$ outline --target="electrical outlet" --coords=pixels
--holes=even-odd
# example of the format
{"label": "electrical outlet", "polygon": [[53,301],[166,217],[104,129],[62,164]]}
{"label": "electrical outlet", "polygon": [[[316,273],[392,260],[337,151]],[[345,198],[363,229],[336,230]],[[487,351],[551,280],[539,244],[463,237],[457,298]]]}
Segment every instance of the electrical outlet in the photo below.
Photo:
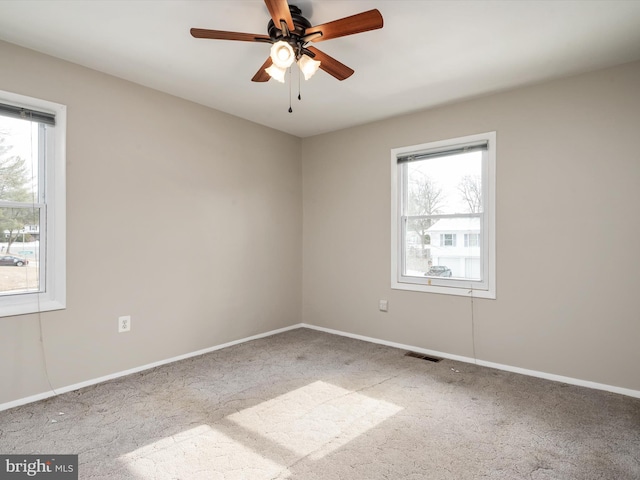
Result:
{"label": "electrical outlet", "polygon": [[120,316],[118,319],[118,332],[121,333],[130,331],[131,327],[131,317],[129,316]]}

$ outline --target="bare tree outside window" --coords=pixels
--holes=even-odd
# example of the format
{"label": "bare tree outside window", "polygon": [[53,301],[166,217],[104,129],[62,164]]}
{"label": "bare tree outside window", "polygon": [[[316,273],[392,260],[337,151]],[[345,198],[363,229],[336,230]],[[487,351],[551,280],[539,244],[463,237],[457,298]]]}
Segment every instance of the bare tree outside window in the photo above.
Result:
{"label": "bare tree outside window", "polygon": [[458,185],[458,190],[462,197],[464,203],[468,208],[468,213],[481,213],[482,209],[482,188],[481,179],[479,176],[471,175],[464,175]]}
{"label": "bare tree outside window", "polygon": [[[412,216],[421,216],[432,215],[440,213],[440,209],[443,205],[444,199],[442,190],[434,180],[430,179],[426,174],[417,171],[411,177],[409,188],[408,214]],[[430,243],[430,238],[428,232],[429,227],[433,226],[434,220],[431,218],[411,218],[408,223],[408,229],[416,233],[420,239],[422,256],[424,256],[427,247]]]}
{"label": "bare tree outside window", "polygon": [[8,201],[14,201],[23,202],[31,200],[27,186],[28,180],[28,175],[24,159],[18,156],[10,155],[14,145],[7,144],[7,139],[10,138],[6,132],[0,131],[0,199]]}
{"label": "bare tree outside window", "polygon": [[[11,155],[12,145],[7,144],[8,135],[0,131],[0,199],[6,201],[28,203],[33,201],[29,184],[30,180],[24,159],[18,156]],[[12,208],[2,207],[0,211],[0,234],[7,243],[6,252],[10,252],[13,244],[24,230],[25,226],[34,224],[34,214],[32,210],[27,208]]]}

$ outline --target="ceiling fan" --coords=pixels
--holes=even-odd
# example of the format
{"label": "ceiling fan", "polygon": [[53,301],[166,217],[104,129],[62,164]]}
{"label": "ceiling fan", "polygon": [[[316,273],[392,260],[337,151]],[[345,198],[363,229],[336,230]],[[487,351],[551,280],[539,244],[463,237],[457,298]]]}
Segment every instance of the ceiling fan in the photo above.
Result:
{"label": "ceiling fan", "polygon": [[340,81],[353,75],[354,70],[314,47],[308,45],[310,41],[314,43],[340,37],[382,28],[384,19],[378,10],[374,9],[313,27],[301,14],[301,10],[294,5],[289,5],[287,0],[264,0],[272,18],[267,24],[267,35],[192,28],[189,33],[196,38],[231,40],[268,43],[272,44],[270,55],[251,80],[255,82],[265,82],[272,78],[284,83],[286,69],[296,62],[307,80],[320,68]]}

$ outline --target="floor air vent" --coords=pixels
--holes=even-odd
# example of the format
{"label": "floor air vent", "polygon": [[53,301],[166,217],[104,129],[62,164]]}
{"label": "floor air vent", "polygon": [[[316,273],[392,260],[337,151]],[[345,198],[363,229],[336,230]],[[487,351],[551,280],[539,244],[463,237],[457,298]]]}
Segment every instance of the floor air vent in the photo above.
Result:
{"label": "floor air vent", "polygon": [[441,361],[444,359],[436,357],[435,357],[428,355],[410,351],[405,354],[405,356],[407,356],[425,360],[436,363]]}

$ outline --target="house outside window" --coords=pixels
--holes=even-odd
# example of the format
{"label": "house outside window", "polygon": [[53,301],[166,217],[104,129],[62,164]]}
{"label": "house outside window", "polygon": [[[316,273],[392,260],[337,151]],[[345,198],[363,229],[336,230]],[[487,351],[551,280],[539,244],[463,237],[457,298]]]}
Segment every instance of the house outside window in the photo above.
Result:
{"label": "house outside window", "polygon": [[[393,149],[391,153],[392,187],[392,288],[434,293],[495,298],[495,173],[496,139],[495,131],[482,134]],[[430,238],[429,244],[416,242],[422,238]]]}
{"label": "house outside window", "polygon": [[16,315],[64,308],[66,300],[65,275],[65,162],[66,112],[65,106],[0,90],[0,316]]}

